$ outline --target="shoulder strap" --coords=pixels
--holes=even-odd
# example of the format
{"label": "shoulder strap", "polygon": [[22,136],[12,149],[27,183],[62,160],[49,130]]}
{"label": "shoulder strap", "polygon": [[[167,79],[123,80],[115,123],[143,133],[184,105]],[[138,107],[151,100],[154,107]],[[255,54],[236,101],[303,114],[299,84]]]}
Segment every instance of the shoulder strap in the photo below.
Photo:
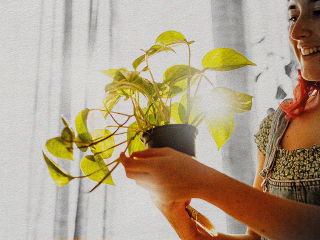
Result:
{"label": "shoulder strap", "polygon": [[271,126],[270,132],[269,134],[267,147],[266,152],[266,157],[263,170],[260,172],[260,176],[264,178],[264,183],[274,165],[275,160],[274,156],[279,147],[279,143],[287,127],[289,122],[285,117],[286,114],[279,106],[275,113]]}

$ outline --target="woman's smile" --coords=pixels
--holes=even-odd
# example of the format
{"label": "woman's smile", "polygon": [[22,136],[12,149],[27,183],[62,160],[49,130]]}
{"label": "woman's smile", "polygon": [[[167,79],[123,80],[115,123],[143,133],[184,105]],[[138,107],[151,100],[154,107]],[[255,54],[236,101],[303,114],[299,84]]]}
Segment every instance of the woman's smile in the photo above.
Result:
{"label": "woman's smile", "polygon": [[300,51],[301,56],[300,57],[300,63],[304,65],[302,66],[306,66],[307,62],[314,61],[315,61],[315,64],[319,64],[320,60],[320,47],[310,47],[306,48],[301,48]]}
{"label": "woman's smile", "polygon": [[313,54],[314,54],[320,51],[320,47],[311,47],[309,48],[301,48],[301,52],[303,56],[307,56]]}

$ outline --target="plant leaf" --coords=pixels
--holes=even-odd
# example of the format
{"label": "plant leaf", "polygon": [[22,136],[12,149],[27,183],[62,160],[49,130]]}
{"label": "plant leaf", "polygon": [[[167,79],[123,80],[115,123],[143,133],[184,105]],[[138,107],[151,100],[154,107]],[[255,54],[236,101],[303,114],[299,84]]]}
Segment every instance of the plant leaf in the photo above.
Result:
{"label": "plant leaf", "polygon": [[65,127],[62,132],[61,135],[61,140],[62,142],[67,148],[71,153],[72,155],[73,151],[73,142],[75,138],[73,130],[67,127]]}
{"label": "plant leaf", "polygon": [[147,54],[148,58],[155,54],[159,53],[163,51],[174,51],[171,47],[167,47],[162,45],[155,44],[157,45],[154,45],[147,50],[145,54],[139,57],[134,61],[132,65],[135,71],[139,65],[146,60],[145,59],[145,58]]}
{"label": "plant leaf", "polygon": [[[164,79],[164,83],[169,85],[170,89],[169,87],[168,97],[173,97],[177,95],[186,91],[188,87],[188,82],[189,66],[187,65],[174,65],[166,70],[163,77]],[[192,85],[195,83],[199,76],[193,77],[195,74],[201,72],[197,69],[190,66],[190,70],[191,84]]]}
{"label": "plant leaf", "polygon": [[135,71],[129,71],[122,69],[119,70],[120,72],[124,77],[127,81],[132,82],[136,81],[139,76],[139,72]]}
{"label": "plant leaf", "polygon": [[172,45],[173,44],[186,43],[186,40],[184,36],[180,33],[176,31],[166,31],[158,36],[155,43],[158,44],[166,46]]}
{"label": "plant leaf", "polygon": [[219,150],[224,143],[228,140],[232,133],[234,128],[234,118],[232,114],[233,113],[222,112],[206,118],[206,124],[210,133],[214,139],[217,145],[218,149]]}
{"label": "plant leaf", "polygon": [[69,122],[64,118],[66,117],[61,116],[63,122],[65,126],[66,127],[72,130],[72,127],[71,129]]}
{"label": "plant leaf", "polygon": [[119,69],[110,69],[108,70],[103,70],[99,71],[101,72],[109,77],[113,79],[116,75],[118,70]]}
{"label": "plant leaf", "polygon": [[143,94],[149,99],[151,99],[151,95],[149,94],[147,89],[143,88],[145,87],[137,83],[127,82],[129,81],[125,81],[121,82],[113,82],[107,85],[106,84],[105,91],[108,92],[108,91],[111,92],[116,90],[125,89],[131,89],[137,91],[138,91]]}
{"label": "plant leaf", "polygon": [[[203,121],[205,117],[204,112],[201,111],[201,107],[199,107],[200,102],[200,98],[198,97],[194,97],[196,98],[192,98],[190,104],[193,106],[189,106],[189,108],[191,107],[190,113],[189,115],[188,124],[192,125],[196,127]],[[180,118],[183,123],[185,122],[186,113],[187,105],[187,94],[185,94],[181,97],[179,109],[179,114]]]}
{"label": "plant leaf", "polygon": [[235,113],[242,113],[251,110],[252,104],[252,96],[239,92],[233,90],[228,88],[221,87],[217,87],[210,91],[209,95],[207,96],[208,102],[213,101],[219,102],[218,103],[219,107],[224,111]]}
{"label": "plant leaf", "polygon": [[75,178],[66,172],[52,160],[50,159],[43,153],[44,158],[49,170],[49,172],[51,176],[58,186],[62,186],[66,185],[70,181]]}
{"label": "plant leaf", "polygon": [[[201,99],[200,96],[196,96],[196,97],[191,99],[192,108],[190,112],[189,121],[188,119],[188,124],[192,125],[196,127],[206,118],[206,113],[202,111],[202,109],[199,105],[201,101],[199,100]],[[185,98],[186,100],[186,97]]]}
{"label": "plant leaf", "polygon": [[175,122],[175,123],[179,124],[183,124],[185,119],[186,111],[185,107],[180,103],[176,102],[171,105],[171,116]]}
{"label": "plant leaf", "polygon": [[[73,153],[72,142],[65,142],[61,137],[58,137],[50,139],[46,142],[46,147],[49,152],[56,157],[71,160],[73,160]],[[70,146],[71,143],[71,148]]]}
{"label": "plant leaf", "polygon": [[257,65],[252,62],[246,59],[243,55],[236,51],[232,49],[228,48],[218,48],[208,52],[204,57],[202,61],[202,64],[203,68],[207,69],[207,68],[218,71],[228,71],[240,68],[249,65]]}
{"label": "plant leaf", "polygon": [[[177,83],[177,82],[188,78],[189,70],[189,66],[187,65],[175,65],[170,67],[164,72],[163,79],[164,79],[163,83],[170,85],[173,84]],[[190,73],[191,77],[196,73],[201,72],[197,69],[192,67],[190,67]]]}
{"label": "plant leaf", "polygon": [[74,141],[76,145],[81,151],[86,152],[90,144],[90,142],[82,142],[82,140],[77,136]]}
{"label": "plant leaf", "polygon": [[103,112],[104,118],[106,118],[110,112],[111,112],[113,108],[119,101],[121,97],[119,93],[117,92],[110,92],[105,94],[103,99],[101,109]]}
{"label": "plant leaf", "polygon": [[[127,140],[130,141],[130,145],[129,143],[128,148],[129,155],[131,155],[133,152],[145,150],[146,148],[144,144],[141,140],[141,136],[143,133],[139,128],[137,122],[133,122],[135,123],[130,124],[128,128],[127,135]],[[131,138],[135,137],[134,138],[134,139]],[[131,141],[129,140],[132,139]],[[137,134],[138,133],[140,134]]]}
{"label": "plant leaf", "polygon": [[90,110],[87,108],[83,110],[76,116],[75,124],[78,135],[78,138],[80,138],[82,142],[86,143],[90,143],[92,140],[92,138],[89,132],[88,133],[87,122],[88,114]]}
{"label": "plant leaf", "polygon": [[[103,160],[104,159],[91,155],[86,155],[81,161],[80,165],[81,169],[86,176],[90,179],[94,181],[99,182],[109,173],[109,170]],[[111,185],[115,185],[112,179],[111,175],[109,175],[102,183],[108,184]],[[92,175],[93,172],[97,172],[93,174]]]}
{"label": "plant leaf", "polygon": [[139,76],[140,73],[136,71],[128,71],[124,69],[120,69],[118,74],[121,74],[122,78],[121,80],[115,80],[111,83],[107,85],[106,86],[105,90],[111,92],[116,91],[121,95],[123,95],[127,97],[132,95],[133,93],[129,89],[136,91],[140,90],[136,89],[130,87],[126,88],[116,88],[112,91],[112,86],[114,86],[115,82],[124,83],[135,83],[133,84],[138,85],[142,88],[151,96],[155,94],[154,86],[153,85],[150,81]]}
{"label": "plant leaf", "polygon": [[133,69],[136,70],[141,63],[145,61],[145,54],[139,57],[135,60],[134,61],[132,65],[133,65]]}
{"label": "plant leaf", "polygon": [[114,138],[109,130],[105,129],[98,129],[91,132],[91,135],[93,139],[93,144],[91,144],[90,149],[94,155],[99,155],[102,159],[106,159],[112,156],[114,149],[115,143]]}
{"label": "plant leaf", "polygon": [[70,126],[70,125],[64,117],[62,115],[62,120],[65,126],[65,127],[62,131],[61,135],[61,139],[64,144],[65,146],[66,144],[67,149],[70,149],[72,154],[73,144],[73,142],[75,138],[75,134],[73,130]]}

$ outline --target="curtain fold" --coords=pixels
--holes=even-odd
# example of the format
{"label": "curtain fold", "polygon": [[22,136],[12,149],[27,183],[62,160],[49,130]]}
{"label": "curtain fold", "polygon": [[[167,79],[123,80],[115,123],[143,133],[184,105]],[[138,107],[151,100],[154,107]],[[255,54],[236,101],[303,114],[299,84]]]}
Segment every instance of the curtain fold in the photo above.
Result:
{"label": "curtain fold", "polygon": [[[251,145],[249,144],[252,139],[253,132],[250,126],[252,116],[251,111],[243,114],[235,114],[235,126],[232,135],[228,140],[222,149],[222,157],[223,171],[229,175],[247,184],[252,185],[253,177],[255,173],[254,167],[254,157]],[[215,48],[224,47],[229,47],[247,56],[247,52],[244,31],[244,25],[243,0],[212,0],[211,3],[213,35],[213,41]],[[248,67],[228,72],[217,72],[216,76],[217,80],[217,85],[227,87],[237,91],[253,95],[253,92],[248,92],[250,81],[248,78]],[[231,233],[244,233],[246,230],[246,226],[236,221],[232,218],[228,216],[227,221],[227,230]]]}

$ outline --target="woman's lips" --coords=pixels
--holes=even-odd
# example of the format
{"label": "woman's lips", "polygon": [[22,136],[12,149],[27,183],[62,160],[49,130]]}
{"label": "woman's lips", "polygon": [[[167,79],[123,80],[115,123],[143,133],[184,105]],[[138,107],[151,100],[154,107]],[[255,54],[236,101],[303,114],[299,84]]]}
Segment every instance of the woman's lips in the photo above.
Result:
{"label": "woman's lips", "polygon": [[309,55],[305,55],[301,54],[301,58],[304,60],[310,60],[314,58],[315,57],[319,56],[319,52],[320,54],[319,50],[318,52],[311,53],[311,55],[309,52]]}
{"label": "woman's lips", "polygon": [[308,48],[301,48],[301,52],[303,56],[304,54],[304,56],[312,54],[320,51],[320,47],[310,47]]}

